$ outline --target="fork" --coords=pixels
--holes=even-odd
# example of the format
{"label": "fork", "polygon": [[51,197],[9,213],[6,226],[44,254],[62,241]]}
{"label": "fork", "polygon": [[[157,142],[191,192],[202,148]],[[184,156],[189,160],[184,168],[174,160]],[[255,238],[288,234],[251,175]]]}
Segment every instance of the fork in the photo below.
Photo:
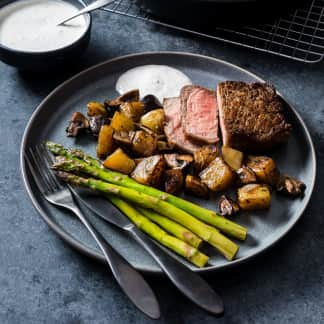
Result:
{"label": "fork", "polygon": [[53,172],[50,167],[52,160],[43,143],[33,149],[29,148],[29,152],[25,152],[24,156],[30,171],[39,190],[47,201],[54,205],[65,208],[73,212],[88,230],[102,251],[109,266],[116,280],[124,292],[135,305],[139,309],[151,318],[156,319],[160,317],[160,311],[158,302],[154,293],[141,274],[134,269],[121,255],[117,253],[93,225],[84,215],[76,203],[68,186],[60,181]]}

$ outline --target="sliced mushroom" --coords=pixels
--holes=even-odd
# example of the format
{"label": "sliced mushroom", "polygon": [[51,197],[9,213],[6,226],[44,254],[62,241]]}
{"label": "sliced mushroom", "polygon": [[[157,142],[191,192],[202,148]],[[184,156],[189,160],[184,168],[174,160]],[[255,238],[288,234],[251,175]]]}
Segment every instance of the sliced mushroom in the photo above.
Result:
{"label": "sliced mushroom", "polygon": [[109,119],[102,116],[95,116],[89,118],[89,125],[91,132],[93,136],[98,137],[100,130],[102,125],[107,124],[109,123]]}
{"label": "sliced mushroom", "polygon": [[104,102],[104,104],[106,108],[110,107],[113,108],[118,109],[122,103],[133,101],[139,101],[139,97],[140,97],[139,93],[139,89],[136,89],[129,91],[118,97],[112,100],[108,100]]}
{"label": "sliced mushroom", "polygon": [[221,215],[226,216],[224,215],[230,216],[235,214],[239,212],[240,209],[238,203],[233,200],[225,195],[222,195],[219,202],[219,210]]}
{"label": "sliced mushroom", "polygon": [[114,132],[113,137],[113,139],[116,145],[119,146],[120,146],[128,150],[131,150],[132,146],[132,140],[135,134],[136,133],[134,131],[126,132],[121,131],[123,132]]}
{"label": "sliced mushroom", "polygon": [[184,180],[182,170],[180,169],[171,169],[166,171],[165,172],[165,191],[168,193],[172,194],[176,194],[180,192],[182,188]]}
{"label": "sliced mushroom", "polygon": [[193,161],[193,157],[191,155],[179,154],[174,153],[172,154],[164,154],[164,156],[166,163],[168,167],[173,168],[183,169],[187,166]]}
{"label": "sliced mushroom", "polygon": [[285,174],[286,175],[281,176],[277,184],[276,188],[278,192],[281,192],[288,195],[296,197],[299,196],[303,196],[306,186],[304,183],[292,177]]}
{"label": "sliced mushroom", "polygon": [[89,129],[89,122],[87,118],[80,112],[74,112],[72,115],[71,119],[70,119],[68,127],[66,128],[67,136],[70,137],[74,137],[78,136],[80,132],[84,131]]}
{"label": "sliced mushroom", "polygon": [[194,167],[196,172],[199,172],[207,167],[219,154],[219,152],[217,147],[213,145],[206,145],[197,150],[194,154]]}
{"label": "sliced mushroom", "polygon": [[255,173],[254,172],[251,168],[246,166],[242,166],[241,168],[236,171],[236,172],[238,176],[238,181],[240,185],[243,185],[257,182],[257,178]]}

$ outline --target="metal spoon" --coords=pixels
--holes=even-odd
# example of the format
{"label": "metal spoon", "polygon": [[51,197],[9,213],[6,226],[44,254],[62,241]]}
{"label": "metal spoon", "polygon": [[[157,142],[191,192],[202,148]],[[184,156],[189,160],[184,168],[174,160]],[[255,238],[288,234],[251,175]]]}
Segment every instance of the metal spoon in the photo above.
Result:
{"label": "metal spoon", "polygon": [[93,11],[109,4],[115,1],[116,0],[98,0],[85,7],[77,13],[65,19],[56,25],[58,26],[64,24],[72,19],[89,12]]}

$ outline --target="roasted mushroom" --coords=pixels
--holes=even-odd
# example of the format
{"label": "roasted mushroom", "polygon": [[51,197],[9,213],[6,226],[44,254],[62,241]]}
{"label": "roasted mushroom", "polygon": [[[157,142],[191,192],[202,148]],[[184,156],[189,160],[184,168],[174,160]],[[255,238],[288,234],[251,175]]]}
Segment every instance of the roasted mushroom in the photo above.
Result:
{"label": "roasted mushroom", "polygon": [[173,154],[164,154],[164,156],[166,163],[168,167],[173,168],[183,169],[190,164],[193,160],[193,159],[192,155],[172,153]]}
{"label": "roasted mushroom", "polygon": [[89,122],[90,130],[92,134],[94,137],[98,137],[101,127],[102,126],[105,124],[109,124],[109,119],[102,116],[95,116],[89,118]]}
{"label": "roasted mushroom", "polygon": [[237,202],[225,195],[222,195],[219,201],[219,206],[220,214],[224,216],[231,216],[239,212],[240,208]]}
{"label": "roasted mushroom", "polygon": [[166,171],[165,172],[165,181],[164,183],[166,192],[172,194],[178,194],[181,190],[182,189],[184,180],[182,170],[180,169],[170,169]]}
{"label": "roasted mushroom", "polygon": [[206,168],[199,173],[199,176],[202,182],[207,185],[209,189],[216,192],[225,190],[229,188],[233,183],[235,179],[235,174],[229,166],[225,162],[221,157],[218,157],[210,163],[207,168]]}
{"label": "roasted mushroom", "polygon": [[71,119],[70,119],[68,127],[66,128],[67,136],[70,137],[77,137],[79,134],[81,132],[89,129],[89,122],[87,118],[80,112],[74,112],[72,115]]}
{"label": "roasted mushroom", "polygon": [[269,157],[265,156],[248,156],[246,162],[246,166],[247,166],[252,169],[255,174],[256,174],[257,178],[260,182],[268,184],[272,186],[275,186],[279,179],[280,175],[280,174],[273,159]]}
{"label": "roasted mushroom", "polygon": [[252,169],[246,166],[243,166],[236,171],[236,172],[238,176],[238,183],[241,185],[243,185],[257,182],[257,178],[256,175]]}
{"label": "roasted mushroom", "polygon": [[134,131],[126,132],[121,131],[123,132],[114,132],[113,137],[114,142],[116,145],[121,147],[127,150],[131,150],[132,148],[132,140],[135,134],[136,133]]}
{"label": "roasted mushroom", "polygon": [[168,143],[167,142],[158,140],[157,144],[157,148],[159,152],[167,152],[171,151],[174,147],[172,146]]}
{"label": "roasted mushroom", "polygon": [[186,192],[198,197],[205,198],[205,199],[209,197],[209,194],[208,187],[203,183],[201,181],[198,177],[191,175],[188,174],[185,179],[185,188]]}
{"label": "roasted mushroom", "polygon": [[157,146],[157,138],[155,135],[146,133],[145,131],[139,130],[141,131],[136,131],[132,140],[132,151],[133,151],[135,155],[140,156],[146,157],[150,156],[155,153]]}
{"label": "roasted mushroom", "polygon": [[147,95],[141,100],[144,105],[144,113],[146,113],[153,110],[163,107],[159,100],[153,95]]}
{"label": "roasted mushroom", "polygon": [[155,155],[143,159],[142,161],[138,163],[131,175],[132,178],[138,182],[143,184],[152,186],[157,187],[161,184],[165,168],[165,163],[164,159],[162,155]]}
{"label": "roasted mushroom", "polygon": [[286,175],[281,176],[277,184],[276,189],[279,192],[295,197],[299,196],[303,196],[306,188],[306,185],[302,182],[292,177],[285,174]]}
{"label": "roasted mushroom", "polygon": [[140,94],[139,93],[139,89],[136,89],[129,91],[118,97],[112,100],[108,100],[104,102],[106,109],[112,108],[116,110],[117,109],[119,109],[120,105],[125,102],[135,101],[139,101]]}
{"label": "roasted mushroom", "polygon": [[199,172],[207,167],[219,154],[218,149],[216,146],[212,145],[206,145],[197,150],[194,154],[194,167],[196,172]]}

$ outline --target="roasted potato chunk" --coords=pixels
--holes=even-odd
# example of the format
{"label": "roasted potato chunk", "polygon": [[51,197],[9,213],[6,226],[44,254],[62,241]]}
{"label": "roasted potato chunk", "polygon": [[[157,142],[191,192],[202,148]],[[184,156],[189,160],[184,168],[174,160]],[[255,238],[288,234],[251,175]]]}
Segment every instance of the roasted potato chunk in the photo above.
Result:
{"label": "roasted potato chunk", "polygon": [[252,169],[246,166],[242,166],[241,168],[236,171],[236,172],[238,176],[238,181],[239,185],[243,185],[257,182],[257,178],[256,175]]}
{"label": "roasted potato chunk", "polygon": [[126,102],[120,105],[120,111],[126,115],[129,118],[136,122],[137,121],[140,119],[144,111],[144,105],[139,101],[134,101],[130,102]]}
{"label": "roasted potato chunk", "polygon": [[123,132],[121,131],[127,132],[133,130],[134,130],[134,123],[132,119],[128,117],[124,114],[120,112],[116,111],[111,121],[111,124],[110,124],[114,130],[118,132]]}
{"label": "roasted potato chunk", "polygon": [[165,181],[164,183],[166,192],[172,194],[178,194],[181,190],[183,186],[184,179],[183,174],[181,169],[170,169],[166,171],[165,172]]}
{"label": "roasted potato chunk", "polygon": [[222,155],[224,160],[232,169],[236,171],[237,170],[242,166],[243,157],[243,153],[242,152],[235,149],[229,147],[223,146],[222,149]]}
{"label": "roasted potato chunk", "polygon": [[145,158],[139,162],[134,170],[131,175],[132,178],[138,182],[146,185],[150,185],[156,187],[160,186],[163,176],[165,168],[165,163],[164,159],[162,155],[155,155]]}
{"label": "roasted potato chunk", "polygon": [[108,168],[112,170],[118,171],[125,174],[130,174],[134,169],[136,165],[134,161],[125,153],[123,151],[121,148],[117,148],[112,154],[107,157],[103,163],[104,167]]}
{"label": "roasted potato chunk", "polygon": [[203,198],[207,198],[209,197],[209,193],[208,188],[205,184],[201,182],[200,178],[192,175],[187,175],[185,179],[185,191],[195,196]]}
{"label": "roasted potato chunk", "polygon": [[136,131],[132,140],[132,150],[136,155],[145,157],[150,156],[156,151],[157,147],[157,137],[153,134],[149,134],[144,131]]}
{"label": "roasted potato chunk", "polygon": [[194,167],[196,172],[199,172],[207,167],[219,154],[217,147],[213,145],[207,145],[202,147],[194,153]]}
{"label": "roasted potato chunk", "polygon": [[98,158],[104,158],[113,151],[114,147],[113,138],[113,128],[109,125],[103,125],[100,130],[98,138],[97,153]]}
{"label": "roasted potato chunk", "polygon": [[271,193],[268,185],[262,184],[248,184],[238,189],[238,201],[239,205],[242,210],[250,210],[267,209],[270,207],[271,197]]}
{"label": "roasted potato chunk", "polygon": [[140,118],[140,124],[141,124],[158,134],[163,134],[164,126],[164,110],[162,109],[156,109],[147,113]]}
{"label": "roasted potato chunk", "polygon": [[230,187],[233,183],[235,179],[235,174],[229,166],[225,162],[221,157],[218,157],[210,163],[207,168],[201,171],[199,175],[202,182],[207,185],[209,189],[216,192],[225,190]]}
{"label": "roasted potato chunk", "polygon": [[246,166],[250,168],[256,174],[257,178],[260,182],[268,184],[272,186],[275,186],[279,179],[280,175],[279,170],[278,170],[274,161],[272,158],[265,156],[248,156],[246,162]]}
{"label": "roasted potato chunk", "polygon": [[98,102],[89,102],[87,105],[87,113],[89,117],[100,116],[107,117],[107,112],[103,104]]}
{"label": "roasted potato chunk", "polygon": [[231,216],[239,212],[240,208],[237,202],[230,198],[225,195],[222,195],[219,201],[219,206],[220,214],[224,216]]}

